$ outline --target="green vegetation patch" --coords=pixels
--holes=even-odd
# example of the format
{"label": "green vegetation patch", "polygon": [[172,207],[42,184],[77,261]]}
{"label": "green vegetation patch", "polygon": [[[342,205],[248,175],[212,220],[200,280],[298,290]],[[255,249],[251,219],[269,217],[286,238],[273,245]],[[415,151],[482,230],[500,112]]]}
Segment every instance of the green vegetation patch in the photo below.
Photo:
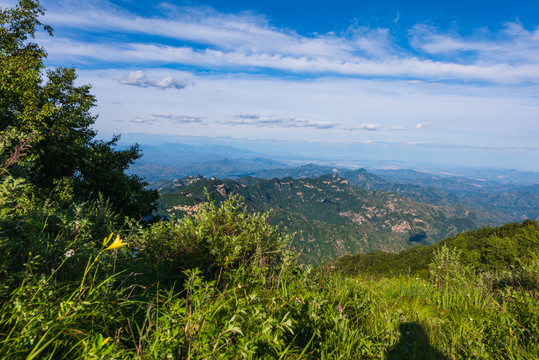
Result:
{"label": "green vegetation patch", "polygon": [[462,263],[472,268],[475,272],[488,271],[500,273],[514,270],[529,263],[538,255],[539,247],[539,228],[536,221],[527,220],[522,223],[510,223],[500,227],[489,227],[462,233],[454,237],[446,239],[436,244],[425,246],[416,246],[405,250],[397,254],[393,253],[380,252],[341,257],[330,264],[347,275],[354,275],[362,272],[374,275],[390,276],[400,274],[408,274],[426,278],[428,274],[428,267],[433,259],[434,252],[444,246],[459,252]]}

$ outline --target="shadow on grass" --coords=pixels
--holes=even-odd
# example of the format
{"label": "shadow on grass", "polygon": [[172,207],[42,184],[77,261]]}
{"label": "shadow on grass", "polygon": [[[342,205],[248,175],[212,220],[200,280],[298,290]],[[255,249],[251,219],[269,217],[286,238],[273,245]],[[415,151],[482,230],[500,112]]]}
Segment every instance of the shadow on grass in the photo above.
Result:
{"label": "shadow on grass", "polygon": [[400,359],[404,360],[408,359],[421,360],[443,360],[447,359],[444,354],[431,345],[427,334],[420,324],[413,322],[408,322],[400,325],[399,330],[401,334],[399,342],[391,349],[387,352],[386,357],[387,360],[395,360]]}

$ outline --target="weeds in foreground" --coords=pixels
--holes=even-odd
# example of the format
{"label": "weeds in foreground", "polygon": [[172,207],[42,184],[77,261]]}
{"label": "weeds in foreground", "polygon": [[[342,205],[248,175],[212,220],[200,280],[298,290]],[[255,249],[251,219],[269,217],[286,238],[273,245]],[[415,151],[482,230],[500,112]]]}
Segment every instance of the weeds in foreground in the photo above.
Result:
{"label": "weeds in foreground", "polygon": [[[295,263],[292,255],[283,250],[285,237],[268,225],[263,215],[250,216],[233,203],[224,203],[218,208],[212,204],[202,207],[196,218],[152,225],[144,229],[132,229],[127,238],[109,236],[103,241],[92,240],[87,247],[79,246],[77,251],[88,248],[88,254],[64,253],[59,266],[51,272],[30,257],[22,273],[18,268],[16,277],[4,276],[0,294],[0,358],[23,359],[382,359],[534,359],[539,351],[539,311],[536,258],[532,257],[519,268],[499,273],[476,272],[460,263],[460,253],[441,247],[434,256],[429,279],[406,275],[375,277],[364,275],[349,277],[334,271],[314,272]],[[156,250],[171,249],[165,258],[155,259]],[[223,248],[238,246],[227,256]],[[72,263],[85,259],[86,267]]]}
{"label": "weeds in foreground", "polygon": [[533,359],[539,351],[538,340],[539,309],[537,292],[517,287],[494,289],[479,285],[467,287],[437,286],[435,282],[408,276],[377,279],[364,276],[345,278],[335,275],[327,276],[322,284],[304,274],[298,274],[284,286],[270,288],[242,283],[241,277],[223,287],[216,286],[216,280],[205,280],[200,270],[194,269],[185,272],[186,280],[181,292],[174,288],[148,290],[133,297],[132,289],[119,287],[119,278],[117,274],[100,281],[89,280],[86,286],[56,285],[46,278],[29,276],[2,304],[0,358],[41,358],[60,359],[81,358],[200,359],[205,358],[228,359],[234,358],[257,359],[398,359],[406,358],[433,359],[491,358],[496,359]]}

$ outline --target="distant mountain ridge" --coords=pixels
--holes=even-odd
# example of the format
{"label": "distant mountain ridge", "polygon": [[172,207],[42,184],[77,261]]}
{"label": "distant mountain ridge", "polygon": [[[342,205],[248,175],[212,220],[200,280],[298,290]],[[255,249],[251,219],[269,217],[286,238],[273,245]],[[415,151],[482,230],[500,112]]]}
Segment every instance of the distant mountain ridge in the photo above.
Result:
{"label": "distant mountain ridge", "polygon": [[[450,203],[469,207],[477,210],[495,212],[503,215],[495,225],[499,225],[511,221],[522,221],[528,219],[539,219],[539,184],[522,185],[523,182],[533,181],[538,175],[534,173],[522,173],[522,182],[510,181],[500,178],[496,180],[479,178],[468,178],[461,176],[444,176],[408,170],[386,170],[374,172],[394,184],[394,190],[386,189],[392,191],[396,191],[403,195],[410,196],[420,202],[419,194],[425,194],[425,189],[431,189],[439,194],[441,198]],[[427,197],[426,201],[433,204],[432,197]],[[403,188],[397,183],[408,185]],[[486,222],[492,224],[492,219]]]}
{"label": "distant mountain ridge", "polygon": [[297,232],[292,246],[301,253],[304,262],[316,264],[325,259],[330,259],[344,255],[378,251],[399,251],[415,244],[430,244],[463,231],[475,229],[479,226],[471,213],[456,207],[435,206],[418,202],[391,192],[366,190],[350,183],[347,179],[335,174],[329,174],[313,179],[309,178],[297,179],[290,177],[282,179],[273,178],[268,180],[249,177],[236,180],[210,180],[199,177],[192,177],[169,183],[160,189],[160,215],[183,214],[193,212],[199,203],[205,200],[205,190],[215,200],[220,201],[235,193],[244,197],[248,206],[256,211],[273,211],[273,222],[284,224],[290,231]]}
{"label": "distant mountain ridge", "polygon": [[473,211],[480,226],[491,225],[500,225],[510,221],[519,221],[539,218],[539,185],[517,186],[497,182],[482,188],[476,183],[480,181],[462,177],[425,173],[412,170],[387,170],[371,172],[364,169],[349,170],[309,164],[300,167],[258,171],[254,176],[268,179],[273,177],[280,178],[287,176],[298,178],[316,177],[331,173],[338,174],[353,184],[368,190],[379,190],[395,192],[416,201],[438,206],[457,206]]}

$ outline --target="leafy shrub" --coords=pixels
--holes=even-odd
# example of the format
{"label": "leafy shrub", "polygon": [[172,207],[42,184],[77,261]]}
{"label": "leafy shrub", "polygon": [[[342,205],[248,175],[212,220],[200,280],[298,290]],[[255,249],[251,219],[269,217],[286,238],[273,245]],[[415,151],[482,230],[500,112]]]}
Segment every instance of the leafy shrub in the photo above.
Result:
{"label": "leafy shrub", "polygon": [[269,213],[248,213],[244,205],[243,199],[238,196],[233,196],[217,206],[214,202],[203,203],[193,216],[189,216],[179,219],[172,219],[154,224],[146,229],[141,230],[141,234],[136,241],[136,246],[141,249],[149,261],[173,279],[179,276],[186,269],[200,268],[208,279],[221,279],[224,275],[229,281],[236,275],[251,282],[274,283],[287,266],[293,262],[293,254],[285,249],[291,238],[281,233],[277,228],[269,224]]}

